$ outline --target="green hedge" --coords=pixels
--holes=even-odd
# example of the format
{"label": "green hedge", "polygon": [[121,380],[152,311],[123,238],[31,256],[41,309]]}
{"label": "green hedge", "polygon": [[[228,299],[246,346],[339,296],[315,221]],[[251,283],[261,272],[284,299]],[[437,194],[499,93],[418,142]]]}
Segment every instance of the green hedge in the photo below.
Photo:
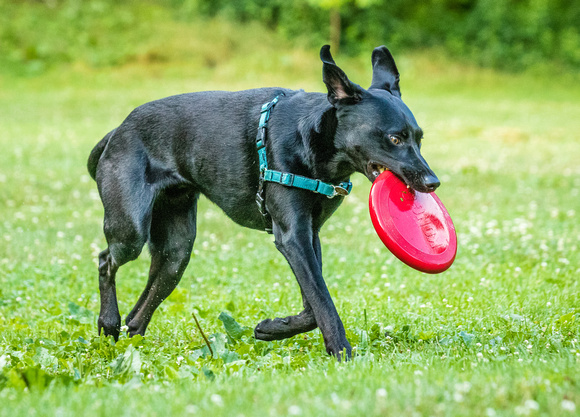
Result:
{"label": "green hedge", "polygon": [[239,22],[258,21],[301,45],[316,47],[329,41],[331,7],[337,9],[341,17],[340,46],[345,53],[358,54],[382,43],[398,50],[414,48],[443,47],[451,54],[485,66],[514,70],[524,69],[547,62],[576,69],[580,69],[580,2],[576,0],[298,0],[153,0],[146,1],[84,0],[0,0],[0,64],[36,73],[55,63],[80,61],[92,66],[106,66],[122,64],[144,54],[159,32],[160,25],[199,23],[200,18],[217,16]]}

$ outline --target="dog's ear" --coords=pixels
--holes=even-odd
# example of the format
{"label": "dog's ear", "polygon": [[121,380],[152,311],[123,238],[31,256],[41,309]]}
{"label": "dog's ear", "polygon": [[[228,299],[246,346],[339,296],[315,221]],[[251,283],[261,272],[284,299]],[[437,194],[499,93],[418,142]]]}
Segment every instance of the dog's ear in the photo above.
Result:
{"label": "dog's ear", "polygon": [[349,99],[355,102],[360,100],[362,96],[362,92],[359,86],[351,82],[346,75],[335,63],[330,52],[330,45],[325,45],[321,48],[320,57],[323,63],[323,81],[326,85],[328,90],[328,99],[331,104],[334,105],[340,100]]}
{"label": "dog's ear", "polygon": [[399,84],[399,73],[392,55],[388,49],[384,46],[381,46],[374,49],[372,55],[373,75],[370,89],[383,89],[400,98],[401,94]]}

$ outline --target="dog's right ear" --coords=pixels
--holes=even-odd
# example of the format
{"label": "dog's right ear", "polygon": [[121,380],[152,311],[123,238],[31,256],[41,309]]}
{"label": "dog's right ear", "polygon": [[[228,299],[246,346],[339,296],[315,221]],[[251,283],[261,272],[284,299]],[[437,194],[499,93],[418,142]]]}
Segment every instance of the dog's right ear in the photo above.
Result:
{"label": "dog's right ear", "polygon": [[321,48],[320,57],[323,63],[323,82],[326,84],[328,92],[328,99],[331,104],[334,105],[340,100],[347,99],[354,101],[359,101],[362,96],[362,92],[359,86],[351,82],[346,75],[335,63],[330,52],[330,45],[325,45]]}
{"label": "dog's right ear", "polygon": [[374,49],[372,55],[373,74],[371,86],[368,88],[383,89],[400,98],[401,94],[399,84],[399,73],[392,55],[388,49],[384,46],[381,46]]}

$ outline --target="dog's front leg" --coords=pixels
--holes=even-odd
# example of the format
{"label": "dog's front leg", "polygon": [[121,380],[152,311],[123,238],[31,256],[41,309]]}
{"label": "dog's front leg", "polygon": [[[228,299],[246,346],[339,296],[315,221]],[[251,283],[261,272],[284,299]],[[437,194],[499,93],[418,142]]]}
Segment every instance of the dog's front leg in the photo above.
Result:
{"label": "dog's front leg", "polygon": [[[276,246],[288,261],[296,277],[302,291],[305,310],[297,316],[291,316],[283,319],[265,320],[256,327],[255,332],[257,338],[264,339],[264,335],[275,333],[282,334],[284,329],[295,330],[301,325],[308,325],[313,328],[317,325],[322,332],[327,352],[340,359],[343,352],[348,359],[351,355],[351,347],[346,338],[344,327],[322,276],[322,269],[320,257],[315,248],[319,248],[318,236],[309,228],[302,225],[312,225],[311,219],[300,219],[293,224],[282,227],[273,226],[276,240]],[[312,330],[306,326],[302,331]],[[298,330],[286,337],[299,333]],[[314,318],[315,325],[313,327],[312,318]]]}
{"label": "dog's front leg", "polygon": [[254,331],[256,339],[268,341],[285,339],[296,335],[316,329],[318,327],[316,321],[314,314],[302,291],[302,297],[304,309],[301,313],[282,318],[268,319],[264,320],[257,325]]}

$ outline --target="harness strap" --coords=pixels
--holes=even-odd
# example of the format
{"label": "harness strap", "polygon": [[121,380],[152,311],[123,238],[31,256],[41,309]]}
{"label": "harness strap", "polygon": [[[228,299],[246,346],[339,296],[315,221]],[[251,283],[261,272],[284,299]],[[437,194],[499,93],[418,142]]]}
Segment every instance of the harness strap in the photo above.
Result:
{"label": "harness strap", "polygon": [[259,184],[256,200],[259,209],[264,218],[265,229],[268,233],[272,233],[272,221],[271,217],[267,211],[265,205],[264,182],[274,182],[282,185],[306,190],[324,195],[329,198],[333,198],[338,195],[345,196],[351,192],[353,184],[349,181],[336,185],[294,174],[268,169],[266,150],[267,129],[272,110],[283,93],[269,102],[265,103],[262,107],[256,143],[259,156],[260,171]]}

